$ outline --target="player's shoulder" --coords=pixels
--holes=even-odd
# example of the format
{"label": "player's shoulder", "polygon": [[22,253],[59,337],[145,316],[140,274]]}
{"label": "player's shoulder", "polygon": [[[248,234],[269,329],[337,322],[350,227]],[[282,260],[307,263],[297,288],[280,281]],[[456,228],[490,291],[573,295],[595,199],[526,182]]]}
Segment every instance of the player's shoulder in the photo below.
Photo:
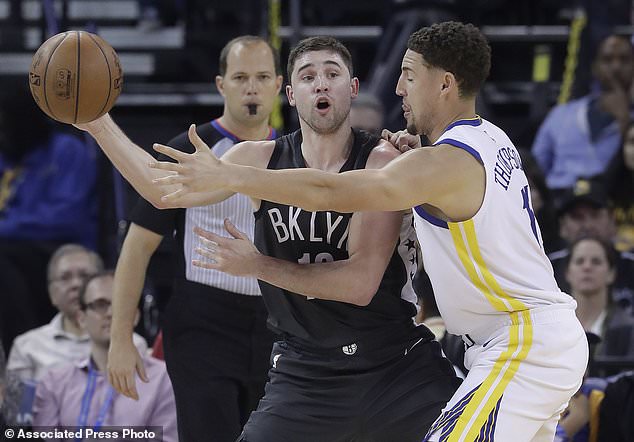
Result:
{"label": "player's shoulder", "polygon": [[381,168],[400,155],[400,151],[397,149],[390,143],[386,140],[382,139],[379,139],[371,150],[366,164],[366,168]]}

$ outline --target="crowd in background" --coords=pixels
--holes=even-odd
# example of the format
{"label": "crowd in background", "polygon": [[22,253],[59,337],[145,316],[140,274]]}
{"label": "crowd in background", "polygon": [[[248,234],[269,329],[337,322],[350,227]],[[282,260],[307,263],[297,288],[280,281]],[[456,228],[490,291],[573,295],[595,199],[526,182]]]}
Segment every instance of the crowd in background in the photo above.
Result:
{"label": "crowd in background", "polygon": [[[140,326],[134,342],[145,359],[152,383],[144,384],[141,404],[112,393],[101,370],[107,361],[112,291],[112,274],[104,271],[103,255],[101,203],[106,185],[102,154],[79,132],[52,122],[35,106],[26,88],[15,84],[0,90],[0,339],[0,403],[3,411],[0,425],[76,425],[86,385],[94,385],[94,394],[115,404],[111,425],[163,425],[165,440],[176,440],[174,403],[164,363],[150,355],[146,338],[155,338]],[[529,138],[531,145],[518,145],[531,188],[530,202],[538,220],[544,248],[551,261],[559,287],[577,300],[577,315],[585,329],[592,351],[587,381],[573,400],[558,430],[559,440],[592,441],[634,440],[634,431],[617,418],[634,409],[634,309],[634,53],[630,37],[604,30],[589,44],[591,54],[579,68],[591,73],[583,93],[549,109]],[[458,370],[463,370],[461,339],[446,334],[423,268],[415,280],[422,312],[416,319],[429,325]],[[384,125],[386,108],[377,96],[363,93],[353,104],[351,114],[352,126],[379,134]],[[160,27],[161,6],[142,1],[145,21]],[[478,18],[476,2],[470,2],[469,18]]]}

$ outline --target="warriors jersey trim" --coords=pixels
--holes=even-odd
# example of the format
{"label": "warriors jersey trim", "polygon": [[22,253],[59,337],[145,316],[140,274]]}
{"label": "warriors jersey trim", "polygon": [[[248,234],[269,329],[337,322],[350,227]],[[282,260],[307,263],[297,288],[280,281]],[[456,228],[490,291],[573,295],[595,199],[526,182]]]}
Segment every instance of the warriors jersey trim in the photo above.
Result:
{"label": "warriors jersey trim", "polygon": [[421,206],[416,206],[414,209],[418,215],[430,223],[436,226],[441,228],[448,229],[448,225],[447,222],[430,214]]}
{"label": "warriors jersey trim", "polygon": [[479,153],[473,148],[457,140],[449,138],[444,138],[433,145],[436,146],[442,144],[448,144],[462,149],[466,151],[476,158],[483,165],[483,161]]}
{"label": "warriors jersey trim", "polygon": [[443,132],[446,132],[451,129],[457,126],[465,125],[474,126],[478,126],[483,123],[482,122],[482,121],[481,116],[477,115],[473,118],[458,120],[450,124]]}

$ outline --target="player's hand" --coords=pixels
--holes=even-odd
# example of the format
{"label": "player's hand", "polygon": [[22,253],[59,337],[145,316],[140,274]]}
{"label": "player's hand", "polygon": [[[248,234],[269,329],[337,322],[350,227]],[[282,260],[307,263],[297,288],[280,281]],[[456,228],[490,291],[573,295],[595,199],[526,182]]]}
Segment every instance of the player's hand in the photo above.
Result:
{"label": "player's hand", "polygon": [[405,130],[394,132],[384,129],[381,134],[381,137],[389,142],[395,146],[399,151],[404,152],[413,149],[418,148],[422,146],[420,136],[411,134]]}
{"label": "player's hand", "polygon": [[147,383],[149,380],[146,374],[143,362],[138,350],[130,339],[123,342],[112,340],[110,344],[107,367],[108,379],[110,383],[117,392],[135,400],[139,399],[138,393],[136,387],[135,373],[138,373],[139,377],[142,381]]}
{"label": "player's hand", "polygon": [[204,260],[193,260],[193,265],[204,268],[218,270],[236,276],[256,276],[257,268],[257,260],[262,256],[253,243],[246,234],[238,230],[228,219],[224,219],[224,224],[227,231],[233,238],[223,237],[197,227],[193,231],[199,236],[202,245],[196,248],[195,252],[207,259]]}
{"label": "player's hand", "polygon": [[[212,152],[196,132],[195,125],[192,124],[188,131],[189,139],[195,148],[195,152],[191,154],[186,153],[161,144],[154,144],[154,150],[175,160],[176,162],[156,161],[150,162],[149,167],[172,172],[170,174],[152,181],[163,188],[166,194],[161,199],[168,204],[181,199],[186,195],[193,193],[203,193],[223,187],[223,163]],[[176,191],[172,190],[174,184],[180,184]]]}

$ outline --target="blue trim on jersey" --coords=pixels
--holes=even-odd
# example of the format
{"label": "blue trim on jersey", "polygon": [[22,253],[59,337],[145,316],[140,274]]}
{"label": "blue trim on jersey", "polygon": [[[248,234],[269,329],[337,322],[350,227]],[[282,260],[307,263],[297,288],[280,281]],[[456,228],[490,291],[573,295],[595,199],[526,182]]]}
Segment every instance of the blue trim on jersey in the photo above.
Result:
{"label": "blue trim on jersey", "polygon": [[462,149],[466,151],[476,158],[481,164],[484,164],[480,155],[475,149],[468,145],[457,140],[449,138],[444,138],[433,145],[436,146],[442,144],[448,144]]}
{"label": "blue trim on jersey", "polygon": [[414,209],[418,215],[430,223],[438,227],[448,229],[448,225],[445,221],[438,218],[430,214],[421,206],[415,206]]}
{"label": "blue trim on jersey", "polygon": [[466,119],[458,120],[450,124],[444,131],[445,132],[457,126],[465,125],[474,126],[478,126],[482,124],[482,120],[480,116],[476,116],[475,118],[471,119]]}
{"label": "blue trim on jersey", "polygon": [[[215,119],[210,122],[213,127],[220,133],[224,136],[230,139],[235,143],[240,143],[238,142],[244,141],[236,135],[231,132],[223,126],[220,123],[218,119]],[[277,133],[274,128],[270,128],[269,133],[266,140],[272,140],[277,138]]]}

